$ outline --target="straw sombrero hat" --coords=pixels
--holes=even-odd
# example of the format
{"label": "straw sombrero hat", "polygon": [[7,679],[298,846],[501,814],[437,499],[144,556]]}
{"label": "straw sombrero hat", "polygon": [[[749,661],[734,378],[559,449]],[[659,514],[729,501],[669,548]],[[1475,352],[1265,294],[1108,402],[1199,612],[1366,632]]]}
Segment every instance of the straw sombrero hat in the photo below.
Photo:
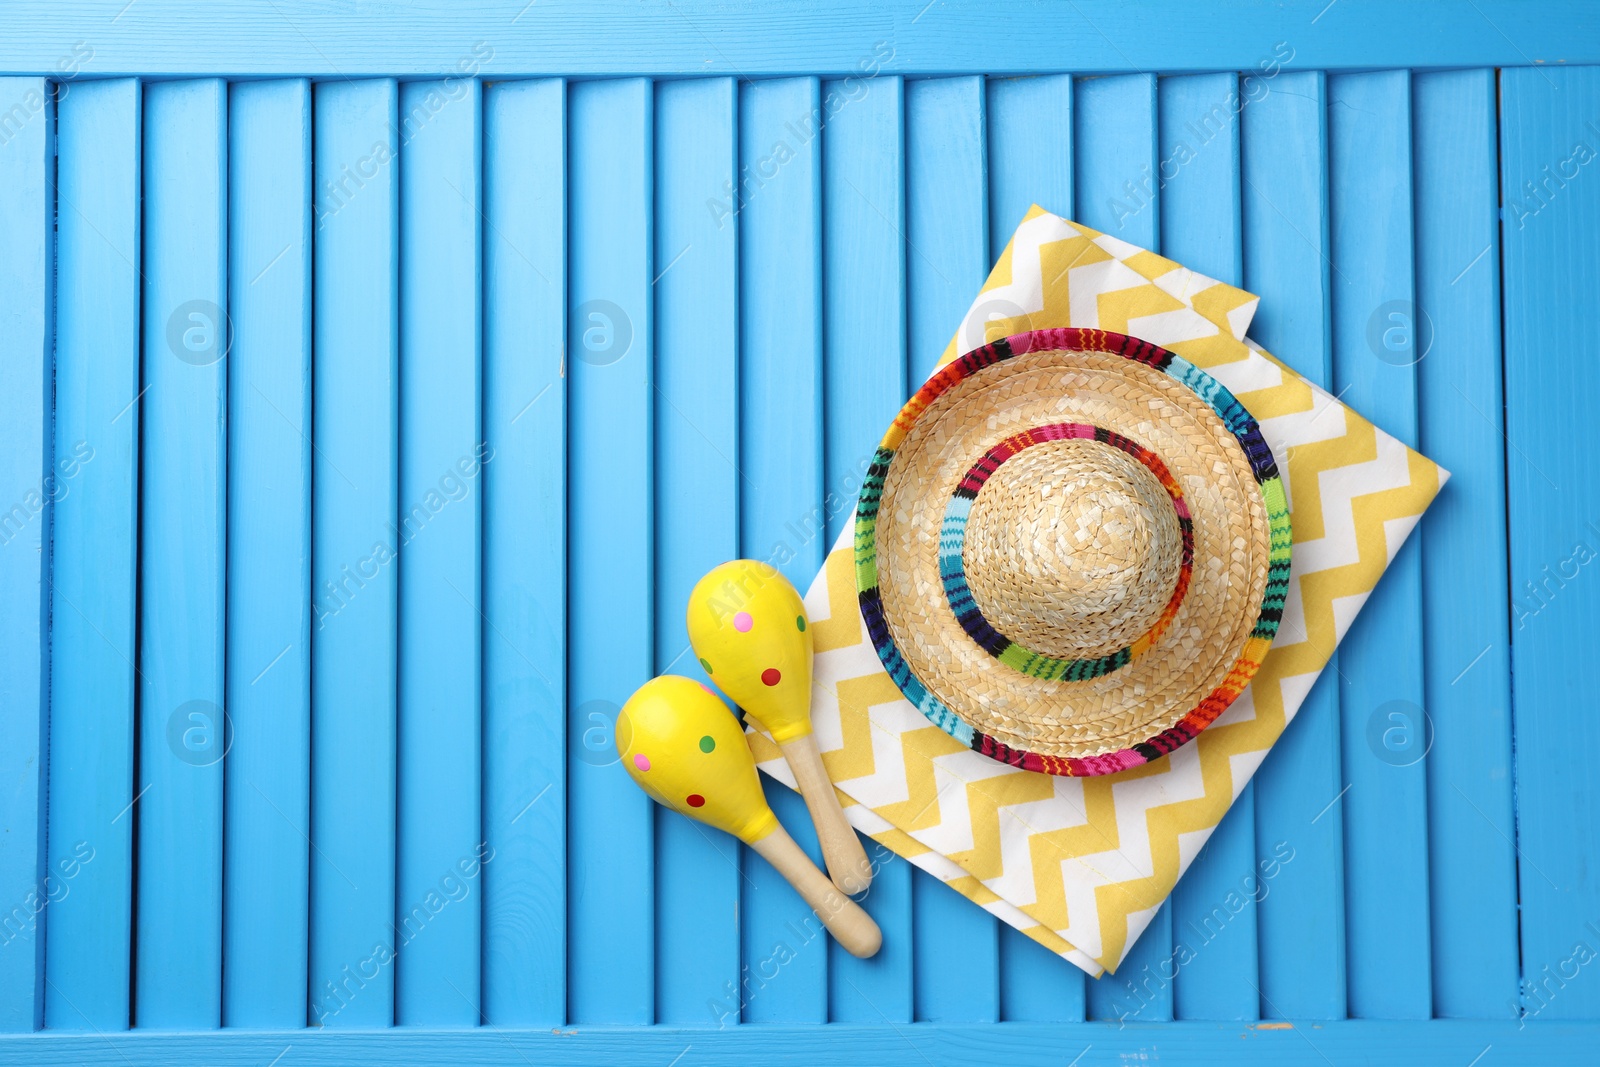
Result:
{"label": "straw sombrero hat", "polygon": [[1029,770],[1077,776],[1113,773],[1158,758],[1190,740],[1226,709],[1256,671],[1278,628],[1289,577],[1291,536],[1288,506],[1273,456],[1248,412],[1216,380],[1169,351],[1132,337],[1098,330],[1052,329],[1020,334],[980,347],[941,369],[902,409],[878,449],[859,497],[854,552],[861,610],[877,653],[897,686],[932,722],[983,754]]}

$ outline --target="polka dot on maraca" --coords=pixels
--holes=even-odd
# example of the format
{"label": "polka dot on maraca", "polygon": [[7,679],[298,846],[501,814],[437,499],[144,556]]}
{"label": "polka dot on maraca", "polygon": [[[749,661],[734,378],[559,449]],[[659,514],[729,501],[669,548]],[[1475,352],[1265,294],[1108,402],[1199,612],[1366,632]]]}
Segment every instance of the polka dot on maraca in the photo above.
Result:
{"label": "polka dot on maraca", "polygon": [[781,679],[781,673],[775,668],[768,668],[761,673],[761,680],[764,685],[771,687],[777,685]]}
{"label": "polka dot on maraca", "polygon": [[649,771],[651,765],[649,759],[643,753],[637,753],[633,758],[634,765],[639,771],[644,772]]}
{"label": "polka dot on maraca", "polygon": [[712,667],[708,660],[702,657],[698,660],[702,667],[707,673],[709,675],[713,673]]}
{"label": "polka dot on maraca", "polygon": [[747,612],[738,612],[734,618],[734,625],[737,630],[742,633],[749,632],[753,626],[753,617]]}
{"label": "polka dot on maraca", "polygon": [[715,748],[715,740],[709,734],[701,738],[699,742],[699,748],[704,753],[711,753]]}
{"label": "polka dot on maraca", "polygon": [[698,808],[704,805],[705,801],[704,797],[698,794],[690,794],[686,799],[687,804],[694,808]]}
{"label": "polka dot on maraca", "polygon": [[800,632],[804,632],[806,629],[806,621],[803,615],[799,615],[796,619],[797,627]]}

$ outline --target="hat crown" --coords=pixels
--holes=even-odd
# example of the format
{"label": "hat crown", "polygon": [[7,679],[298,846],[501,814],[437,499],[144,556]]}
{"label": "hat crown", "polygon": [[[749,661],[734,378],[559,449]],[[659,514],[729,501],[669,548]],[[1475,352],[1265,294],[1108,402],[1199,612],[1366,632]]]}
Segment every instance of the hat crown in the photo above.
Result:
{"label": "hat crown", "polygon": [[1049,443],[1023,451],[995,470],[973,502],[963,554],[967,580],[979,610],[994,628],[1035,652],[1066,659],[1104,657],[1126,647],[1156,625],[1178,582],[1183,540],[1171,497],[1151,470],[1128,453],[1098,440],[1072,440]]}

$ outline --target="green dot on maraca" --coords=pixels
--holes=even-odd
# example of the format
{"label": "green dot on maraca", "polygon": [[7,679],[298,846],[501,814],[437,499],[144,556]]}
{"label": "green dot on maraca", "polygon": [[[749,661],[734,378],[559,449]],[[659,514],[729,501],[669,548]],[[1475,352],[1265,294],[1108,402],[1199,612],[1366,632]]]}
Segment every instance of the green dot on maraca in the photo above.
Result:
{"label": "green dot on maraca", "polygon": [[804,632],[806,629],[806,622],[804,616],[801,615],[796,618],[797,627],[800,632]]}
{"label": "green dot on maraca", "polygon": [[699,744],[700,750],[705,753],[711,753],[715,748],[715,739],[709,735],[701,737]]}
{"label": "green dot on maraca", "polygon": [[708,660],[703,657],[699,659],[699,663],[707,673],[709,675],[713,673],[711,665]]}

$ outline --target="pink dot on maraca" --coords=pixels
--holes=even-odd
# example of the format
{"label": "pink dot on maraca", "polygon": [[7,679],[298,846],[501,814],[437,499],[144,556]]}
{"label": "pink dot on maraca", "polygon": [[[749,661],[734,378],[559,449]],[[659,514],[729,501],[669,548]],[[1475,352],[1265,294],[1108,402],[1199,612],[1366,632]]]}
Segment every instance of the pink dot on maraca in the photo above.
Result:
{"label": "pink dot on maraca", "polygon": [[639,771],[644,772],[649,770],[651,765],[649,760],[642,752],[634,755],[633,761],[635,766]]}
{"label": "pink dot on maraca", "polygon": [[734,625],[737,630],[742,633],[749,632],[753,626],[753,620],[751,615],[747,612],[738,612],[734,618]]}
{"label": "pink dot on maraca", "polygon": [[771,687],[777,685],[781,679],[781,673],[775,668],[768,668],[762,672],[761,679],[764,685]]}

